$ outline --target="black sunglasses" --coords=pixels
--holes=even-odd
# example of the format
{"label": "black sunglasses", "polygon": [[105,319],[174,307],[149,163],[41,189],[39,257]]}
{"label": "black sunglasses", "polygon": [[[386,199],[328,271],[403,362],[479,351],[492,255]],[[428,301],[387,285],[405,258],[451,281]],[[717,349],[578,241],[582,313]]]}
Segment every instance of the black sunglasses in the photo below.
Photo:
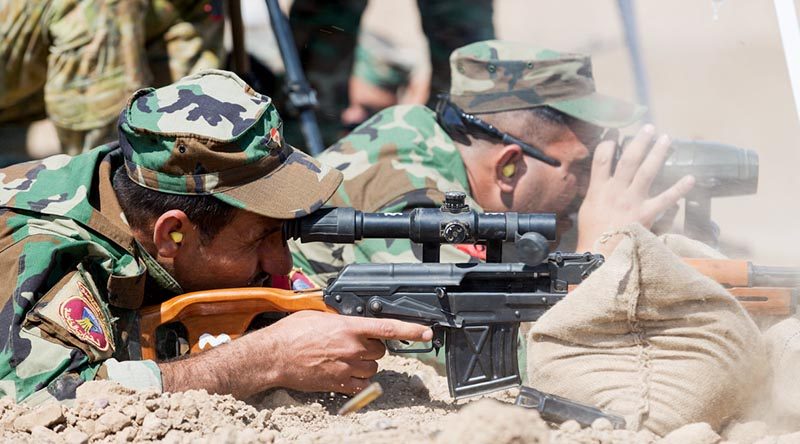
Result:
{"label": "black sunglasses", "polygon": [[468,136],[476,130],[506,144],[516,144],[521,147],[524,153],[551,166],[557,167],[561,165],[560,161],[543,153],[543,151],[513,136],[498,129],[474,115],[466,112],[449,100],[449,95],[440,93],[436,107],[437,119],[439,123],[452,139],[459,143],[466,145],[470,144]]}

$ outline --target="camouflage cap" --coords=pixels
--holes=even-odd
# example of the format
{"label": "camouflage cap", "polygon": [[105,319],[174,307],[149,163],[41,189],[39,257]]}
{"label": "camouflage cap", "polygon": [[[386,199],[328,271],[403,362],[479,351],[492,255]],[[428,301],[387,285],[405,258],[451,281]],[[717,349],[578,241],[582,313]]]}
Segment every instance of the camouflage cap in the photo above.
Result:
{"label": "camouflage cap", "polygon": [[529,108],[546,105],[578,119],[603,127],[623,127],[641,118],[646,109],[641,106],[625,102],[596,92],[593,77],[590,57],[580,54],[562,53],[521,43],[492,40],[470,44],[455,50],[450,57],[452,80],[450,95],[451,100],[467,112],[478,114]]}
{"label": "camouflage cap", "polygon": [[282,136],[282,121],[270,98],[256,92],[232,72],[218,70],[208,70],[184,78],[170,85],[157,89],[150,88],[136,91],[119,118],[120,143],[129,177],[141,186],[167,193],[187,195],[212,195],[235,207],[273,218],[288,219],[302,216],[319,208],[333,193],[341,181],[341,174],[287,144]]}

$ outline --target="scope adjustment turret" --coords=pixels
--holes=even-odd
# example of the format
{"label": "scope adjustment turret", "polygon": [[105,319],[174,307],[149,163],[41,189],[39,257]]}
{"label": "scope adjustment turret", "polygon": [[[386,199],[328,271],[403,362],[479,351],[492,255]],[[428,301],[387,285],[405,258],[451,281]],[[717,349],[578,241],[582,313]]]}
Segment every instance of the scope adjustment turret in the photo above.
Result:
{"label": "scope adjustment turret", "polygon": [[453,213],[458,213],[469,210],[469,206],[465,204],[466,195],[464,192],[458,191],[449,191],[445,193],[445,198],[444,203],[441,208],[442,211]]}

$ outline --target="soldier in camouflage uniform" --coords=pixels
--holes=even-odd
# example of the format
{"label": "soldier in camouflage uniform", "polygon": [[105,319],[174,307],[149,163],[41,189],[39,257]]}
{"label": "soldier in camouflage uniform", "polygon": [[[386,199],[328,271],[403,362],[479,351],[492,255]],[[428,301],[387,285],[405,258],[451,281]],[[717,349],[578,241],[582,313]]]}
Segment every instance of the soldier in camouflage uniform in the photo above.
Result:
{"label": "soldier in camouflage uniform", "polygon": [[[467,113],[471,113],[561,162],[555,167],[530,157],[517,143],[507,143],[476,130],[458,142],[442,126],[433,110],[420,106],[396,106],[380,112],[319,156],[320,160],[341,170],[345,179],[329,203],[370,212],[401,212],[417,207],[441,206],[444,191],[464,191],[472,208],[488,211],[548,212],[558,213],[560,233],[570,226],[569,214],[576,212],[586,194],[578,222],[578,251],[588,251],[603,232],[636,220],[649,227],[657,215],[673,204],[693,186],[688,177],[662,195],[649,199],[646,192],[666,156],[669,141],[663,137],[646,156],[653,127],[647,124],[626,150],[614,175],[609,171],[615,143],[602,143],[593,154],[604,129],[623,127],[639,119],[644,108],[596,93],[589,56],[563,53],[511,42],[485,41],[459,48],[451,55],[452,83],[449,100]],[[407,240],[369,239],[354,245],[292,243],[294,262],[320,285],[350,262],[416,262],[422,257]],[[463,262],[480,258],[482,253],[471,246],[443,246],[442,262]],[[587,192],[591,159],[594,184]]]}
{"label": "soldier in camouflage uniform", "polygon": [[164,85],[199,70],[220,67],[223,55],[223,18],[220,11],[222,1],[170,0],[18,0],[0,2],[0,140],[16,140],[15,146],[5,145],[6,154],[13,149],[18,154],[24,154],[26,145],[25,133],[30,122],[49,117],[55,125],[64,153],[75,154],[115,139],[115,118],[132,92],[146,85]]}
{"label": "soldier in camouflage uniform", "polygon": [[[210,69],[157,90],[144,88],[133,95],[119,117],[119,143],[102,146],[76,157],[62,155],[0,169],[0,293],[3,297],[0,372],[0,394],[33,403],[73,398],[78,385],[92,379],[110,379],[131,387],[157,387],[168,391],[198,389],[244,396],[278,385],[303,390],[354,392],[366,386],[384,350],[382,343],[371,338],[430,339],[431,330],[414,324],[361,319],[320,313],[298,313],[226,345],[182,360],[164,363],[137,360],[135,310],[186,291],[268,284],[291,269],[291,258],[282,234],[282,221],[304,215],[323,205],[339,184],[342,175],[288,145],[283,138],[281,120],[269,97],[258,94],[232,73]],[[329,333],[338,339],[335,347],[318,338]]]}

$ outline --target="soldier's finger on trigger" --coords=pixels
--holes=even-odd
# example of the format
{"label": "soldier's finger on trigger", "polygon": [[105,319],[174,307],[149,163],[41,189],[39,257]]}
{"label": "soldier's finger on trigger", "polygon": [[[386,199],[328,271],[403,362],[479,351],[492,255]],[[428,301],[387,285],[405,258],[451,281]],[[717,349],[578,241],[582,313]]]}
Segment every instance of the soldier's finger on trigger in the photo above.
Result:
{"label": "soldier's finger on trigger", "polygon": [[655,128],[649,124],[644,126],[624,149],[615,170],[614,178],[625,184],[630,184],[633,180],[644,158],[655,131]]}
{"label": "soldier's finger on trigger", "polygon": [[377,339],[388,339],[418,341],[429,341],[432,337],[432,332],[429,327],[424,326],[392,319],[360,319],[361,333],[367,337]]}

